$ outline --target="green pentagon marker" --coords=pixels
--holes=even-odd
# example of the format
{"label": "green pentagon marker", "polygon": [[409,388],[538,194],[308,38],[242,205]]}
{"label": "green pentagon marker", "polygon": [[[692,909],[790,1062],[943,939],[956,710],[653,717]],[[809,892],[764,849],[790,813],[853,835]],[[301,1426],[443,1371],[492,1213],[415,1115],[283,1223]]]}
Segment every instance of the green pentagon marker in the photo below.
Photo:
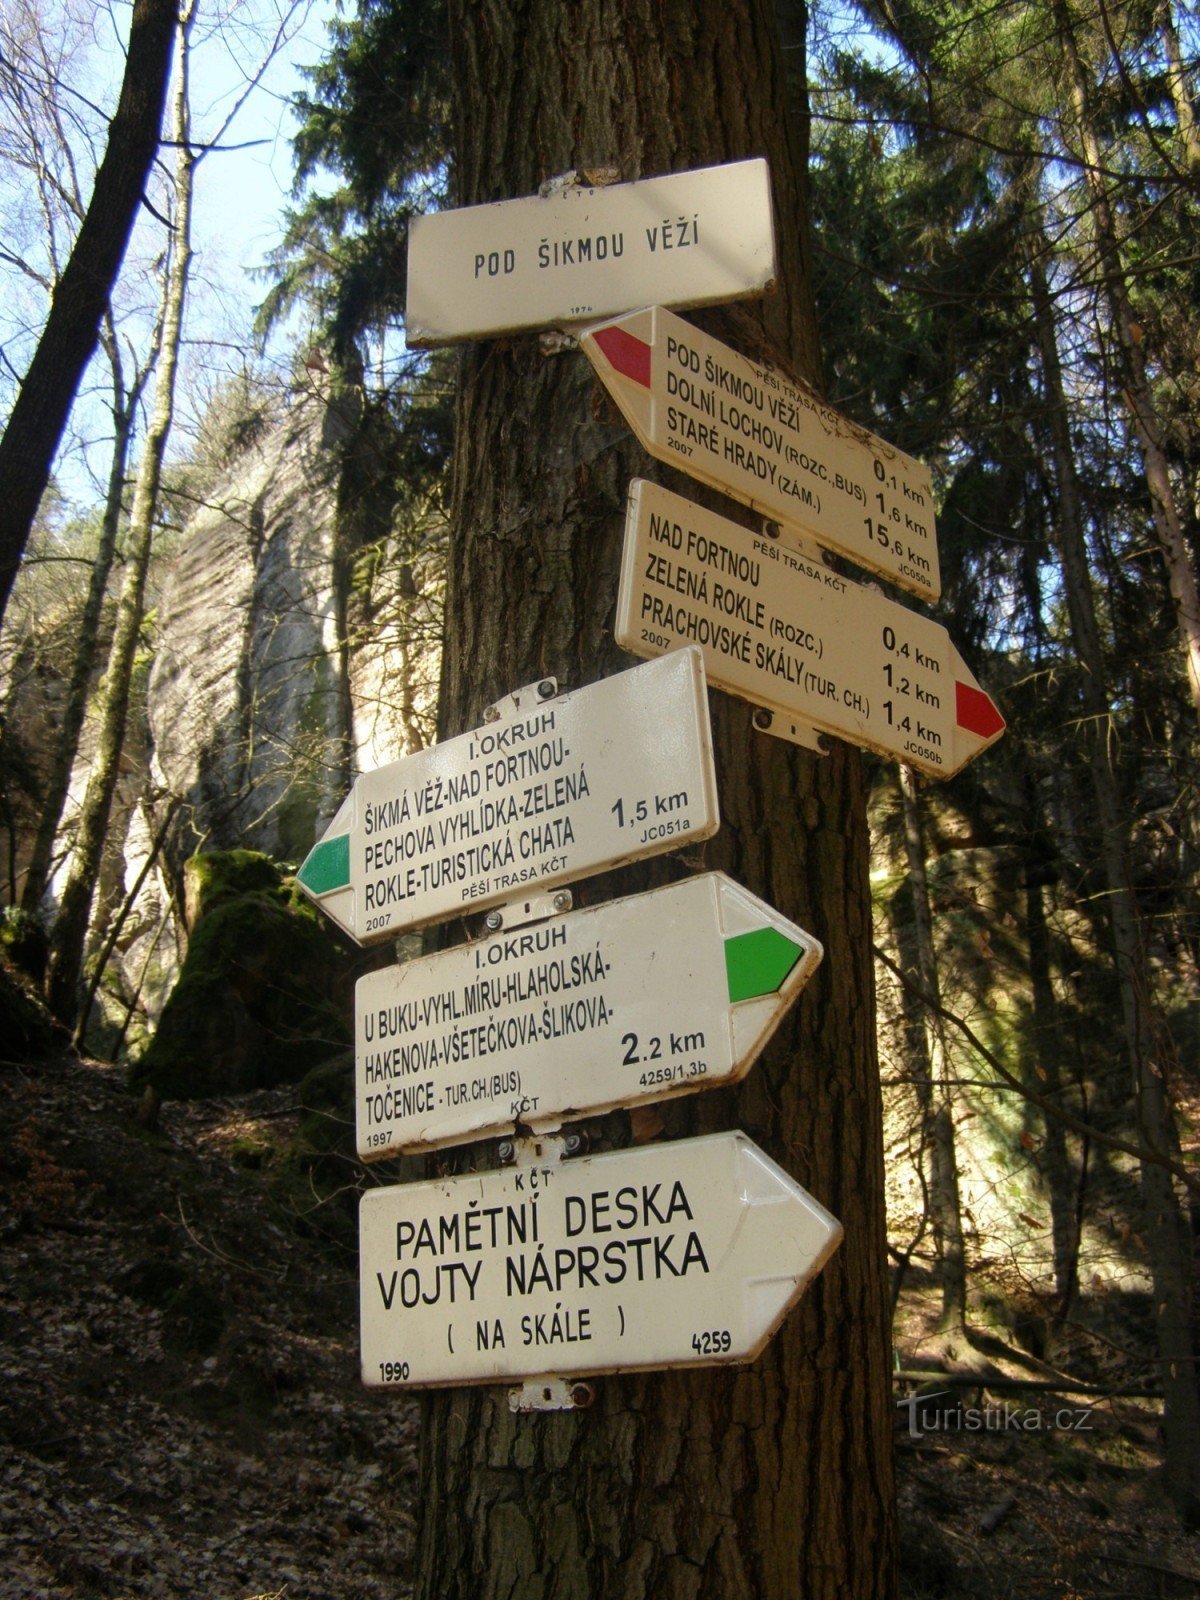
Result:
{"label": "green pentagon marker", "polygon": [[313,896],[322,896],[348,886],[350,882],[350,837],[348,833],[319,841],[308,854],[297,875],[299,881]]}
{"label": "green pentagon marker", "polygon": [[725,940],[725,956],[729,998],[732,1003],[760,997],[776,992],[804,953],[804,949],[772,926],[733,936]]}

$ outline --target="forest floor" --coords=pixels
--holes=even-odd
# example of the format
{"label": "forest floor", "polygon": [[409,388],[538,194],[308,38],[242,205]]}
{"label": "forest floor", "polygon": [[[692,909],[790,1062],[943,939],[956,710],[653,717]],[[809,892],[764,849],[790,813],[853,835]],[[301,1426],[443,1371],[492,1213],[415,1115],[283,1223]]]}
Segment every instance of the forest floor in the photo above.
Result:
{"label": "forest floor", "polygon": [[[164,1108],[156,1134],[136,1127],[121,1071],[94,1063],[58,1059],[0,1070],[0,1600],[117,1600],[204,1596],[206,1600],[395,1600],[410,1587],[416,1484],[416,1406],[396,1395],[372,1396],[358,1382],[352,1173],[344,1197],[320,1205],[293,1161],[290,1188],[272,1181],[304,1118],[296,1088]],[[1200,1554],[1162,1498],[1157,1414],[1151,1401],[957,1391],[968,1412],[897,1405],[897,1430],[906,1595],[915,1600],[933,1596],[1089,1600],[1200,1595]],[[898,1341],[905,1367],[930,1363],[929,1298],[917,1283],[902,1302]],[[989,1371],[1029,1375],[1029,1360],[992,1344]]]}

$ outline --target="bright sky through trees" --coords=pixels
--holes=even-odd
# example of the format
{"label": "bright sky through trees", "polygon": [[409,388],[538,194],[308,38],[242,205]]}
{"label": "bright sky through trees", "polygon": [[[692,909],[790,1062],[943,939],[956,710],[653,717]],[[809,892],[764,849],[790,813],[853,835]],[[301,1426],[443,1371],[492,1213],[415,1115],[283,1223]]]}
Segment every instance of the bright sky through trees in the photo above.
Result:
{"label": "bright sky through trees", "polygon": [[[220,132],[219,145],[200,167],[196,209],[196,271],[186,339],[181,446],[211,393],[229,375],[243,370],[253,346],[249,328],[265,286],[253,277],[280,236],[292,175],[290,100],[302,85],[301,68],[320,58],[330,4],[325,0],[219,0],[198,18],[193,69],[193,126],[201,142]],[[55,121],[69,149],[50,152],[46,158],[56,178],[71,169],[85,206],[120,78],[130,7],[120,2],[108,8],[82,0],[0,0],[0,43],[4,72],[0,117],[0,406],[6,412],[44,319],[54,272],[66,255],[74,224],[63,220],[49,246],[45,207],[31,175],[30,141],[53,142]],[[82,387],[55,471],[58,488],[73,508],[81,511],[96,501],[106,468],[110,437],[104,377],[94,362]],[[123,339],[145,346],[157,297],[155,279],[162,247],[162,221],[143,208],[114,300]],[[43,104],[55,89],[61,112],[48,119]],[[150,201],[160,213],[166,210],[161,182]],[[158,166],[159,178],[171,167],[165,151]]]}

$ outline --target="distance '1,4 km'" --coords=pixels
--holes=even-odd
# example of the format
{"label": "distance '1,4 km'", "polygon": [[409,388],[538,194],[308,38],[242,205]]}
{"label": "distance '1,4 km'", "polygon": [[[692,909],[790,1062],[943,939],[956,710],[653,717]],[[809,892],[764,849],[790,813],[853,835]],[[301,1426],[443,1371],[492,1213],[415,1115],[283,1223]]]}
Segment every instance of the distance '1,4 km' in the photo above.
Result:
{"label": "distance '1,4 km'", "polygon": [[942,704],[941,684],[936,689],[930,686],[929,679],[940,677],[942,665],[931,653],[898,636],[893,626],[885,625],[881,634],[884,649],[897,660],[883,662],[882,670],[889,696],[881,702],[888,727],[905,736],[904,753],[918,757],[933,767],[946,765],[942,732],[921,717],[929,718],[931,712],[940,711]]}
{"label": "distance '1,4 km'", "polygon": [[691,823],[686,814],[689,801],[688,791],[682,790],[672,793],[659,794],[628,801],[619,796],[611,808],[611,814],[616,817],[618,827],[636,829],[639,843],[691,830]]}

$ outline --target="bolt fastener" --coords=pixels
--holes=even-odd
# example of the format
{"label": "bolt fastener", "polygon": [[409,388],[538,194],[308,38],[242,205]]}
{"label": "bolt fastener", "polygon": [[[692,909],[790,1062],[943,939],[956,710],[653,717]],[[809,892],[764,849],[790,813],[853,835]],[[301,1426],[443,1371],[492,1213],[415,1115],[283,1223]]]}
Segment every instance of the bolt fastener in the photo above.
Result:
{"label": "bolt fastener", "polygon": [[546,699],[553,697],[556,691],[556,686],[553,680],[547,679],[541,681],[538,686],[538,693],[541,698]]}
{"label": "bolt fastener", "polygon": [[492,932],[498,931],[503,925],[503,918],[502,913],[498,910],[493,910],[488,912],[484,920],[487,931]]}
{"label": "bolt fastener", "polygon": [[565,911],[569,909],[572,903],[572,898],[570,893],[566,891],[560,891],[553,896],[552,905],[556,911]]}
{"label": "bolt fastener", "polygon": [[772,712],[766,709],[757,709],[753,715],[753,723],[755,727],[761,730],[767,730],[772,726],[773,718]]}
{"label": "bolt fastener", "polygon": [[509,1164],[515,1159],[515,1151],[514,1144],[510,1141],[506,1140],[499,1143],[497,1150],[497,1157],[501,1164]]}

